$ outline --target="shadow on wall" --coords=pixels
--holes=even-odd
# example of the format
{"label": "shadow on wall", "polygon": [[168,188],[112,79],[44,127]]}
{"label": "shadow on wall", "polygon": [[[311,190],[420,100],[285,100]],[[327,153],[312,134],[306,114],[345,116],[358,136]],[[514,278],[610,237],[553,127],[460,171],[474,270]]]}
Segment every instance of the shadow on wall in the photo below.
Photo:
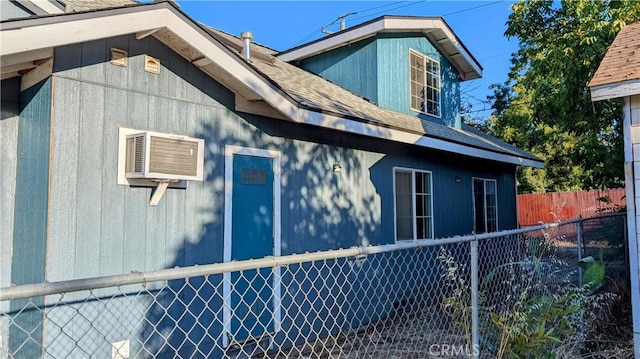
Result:
{"label": "shadow on wall", "polygon": [[[245,114],[242,118],[225,108],[216,118],[205,117],[200,119],[201,129],[194,137],[206,138],[205,171],[205,182],[192,184],[190,189],[212,200],[208,207],[196,209],[203,212],[206,219],[196,240],[185,238],[183,247],[176,250],[176,256],[170,268],[223,262],[224,205],[224,155],[225,145],[230,145],[279,151],[282,156],[281,201],[282,255],[374,244],[370,242],[373,237],[379,242],[380,238],[376,233],[381,221],[380,200],[375,187],[370,183],[369,166],[384,156],[376,153],[367,153],[342,147],[350,138],[342,133]],[[155,289],[147,299],[153,303],[146,311],[145,323],[137,339],[144,344],[143,352],[166,357],[197,355],[219,357],[223,338],[223,301],[222,275],[171,281],[164,287]],[[294,298],[286,292],[290,289],[283,283],[282,305]],[[342,173],[333,173],[333,164],[341,164]],[[298,320],[296,314],[286,313],[292,322]]]}

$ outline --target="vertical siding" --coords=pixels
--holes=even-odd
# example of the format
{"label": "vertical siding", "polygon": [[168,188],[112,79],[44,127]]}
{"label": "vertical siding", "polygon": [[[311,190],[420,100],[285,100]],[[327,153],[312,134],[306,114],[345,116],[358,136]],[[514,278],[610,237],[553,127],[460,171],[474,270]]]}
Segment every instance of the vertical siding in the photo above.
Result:
{"label": "vertical siding", "polygon": [[[459,74],[451,64],[423,35],[412,33],[398,33],[396,34],[380,34],[375,37],[319,54],[301,61],[301,67],[370,100],[382,107],[435,122],[459,128],[461,128]],[[441,92],[441,102],[442,114],[440,118],[418,113],[410,109],[409,64],[409,49],[413,49],[440,62],[442,83]]]}
{"label": "vertical siding", "polygon": [[[497,178],[499,191],[507,189],[500,201],[512,202],[498,208],[506,213],[511,207],[515,219],[514,166],[501,166],[445,153],[255,116],[235,113],[232,93],[150,37],[137,41],[132,35],[56,49],[54,69],[54,113],[51,191],[47,261],[47,280],[51,281],[216,262],[222,261],[223,246],[224,176],[224,145],[233,145],[280,151],[282,155],[282,253],[286,254],[360,245],[393,243],[394,239],[393,196],[393,166],[431,170],[434,175],[435,228],[437,236],[469,233],[473,227],[471,177]],[[205,139],[205,182],[190,182],[186,190],[169,189],[157,207],[148,206],[151,189],[116,185],[118,126],[178,133]],[[149,324],[167,333],[176,327],[158,314],[160,302],[153,303],[144,295],[131,300],[109,299],[109,305]],[[112,318],[93,322],[94,327],[105,328],[105,342],[121,340],[132,324]],[[129,52],[129,67],[112,66],[108,61],[109,47],[117,47]],[[142,68],[144,53],[159,58],[162,66],[160,75],[145,73]],[[147,342],[149,352],[156,353],[162,350],[153,340],[148,340],[149,327],[134,329],[139,341]],[[95,347],[94,334],[83,337],[82,343],[99,357],[111,348]],[[360,280],[380,280],[373,277],[374,272],[363,271],[349,277],[356,283]],[[222,298],[211,288],[211,307],[220,308]],[[332,163],[340,163],[344,171],[338,175],[331,172]],[[168,340],[176,345],[183,339],[176,330]],[[185,313],[179,304],[170,304],[169,312]],[[67,313],[61,309],[55,315],[62,319],[74,312],[70,307]],[[176,303],[169,293],[165,293],[157,300]],[[92,301],[83,305],[83,312],[95,312]],[[286,313],[297,320],[304,320],[305,313]],[[67,357],[83,356],[81,351],[60,353]],[[56,338],[56,328],[48,327],[47,338]],[[183,286],[181,281],[168,284],[176,291]],[[74,334],[82,337],[83,327],[73,327]],[[461,186],[453,185],[457,174],[462,178]],[[220,328],[215,326],[207,329],[216,336]],[[107,297],[114,293],[105,289],[98,293]],[[389,303],[381,302],[374,305],[389,309]],[[509,228],[501,217],[500,228]],[[65,300],[76,299],[70,294]]]}
{"label": "vertical siding", "polygon": [[[633,306],[633,320],[635,351],[637,357],[640,350],[640,304],[640,287],[637,280],[640,276],[640,243],[637,241],[640,236],[640,141],[637,135],[640,129],[640,93],[625,99],[625,112],[629,110],[631,128],[625,130],[630,130],[631,148],[630,156],[633,160],[633,164],[625,164],[627,204],[631,209],[628,216],[633,213],[636,218],[628,218],[629,229],[633,228],[634,221],[635,223],[635,233],[629,233],[629,242],[631,279],[631,286]],[[629,145],[625,143],[625,163],[629,160],[627,153],[627,149]],[[625,133],[625,141],[627,141],[626,137],[630,133]],[[631,178],[633,184],[628,183]],[[635,197],[631,199],[628,197]]]}
{"label": "vertical siding", "polygon": [[362,97],[366,98],[375,103],[378,103],[378,81],[377,44],[374,39],[368,39],[347,46],[343,46],[334,50],[328,51],[301,61],[301,67],[345,88]]}
{"label": "vertical siding", "polygon": [[20,94],[20,112],[18,140],[18,149],[14,219],[12,274],[12,283],[17,284],[37,283],[44,280],[45,243],[47,222],[47,215],[50,123],[51,115],[51,79],[47,79],[31,87]]}
{"label": "vertical siding", "polygon": [[[13,242],[11,268],[11,282],[15,284],[39,283],[45,281],[45,263],[49,169],[49,149],[51,110],[52,80],[49,78],[20,93],[20,114],[18,126],[18,149],[15,195]],[[15,358],[28,358],[41,356],[39,343],[42,339],[42,312],[28,312],[16,318],[15,322],[20,329],[11,328],[8,341],[10,350],[16,351]],[[19,309],[25,304],[25,300],[11,301],[11,310]],[[42,298],[36,298],[31,301],[36,305],[42,304]],[[29,338],[26,346],[22,343]]]}
{"label": "vertical siding", "polygon": [[[635,188],[635,198],[631,202],[628,198],[626,202],[630,205],[635,204],[636,226],[635,224],[636,234],[636,242],[640,236],[640,139],[637,137],[640,132],[640,95],[629,96],[628,102],[631,127],[632,157],[634,162],[633,167],[633,188]],[[640,309],[634,308],[635,315],[634,318],[634,324],[635,332],[638,333],[638,328],[640,328]],[[640,244],[636,243],[637,245],[635,258],[640,262]],[[640,268],[640,263],[636,263],[636,268],[639,272],[637,273],[640,277]],[[626,186],[631,185],[627,183]]]}
{"label": "vertical siding", "polygon": [[18,141],[19,99],[20,81],[19,77],[7,80],[3,80],[1,84],[0,97],[1,95],[0,108],[1,112],[0,123],[0,173],[0,211],[2,215],[0,219],[0,249],[0,288],[11,284],[11,259],[13,236],[14,198],[15,194],[17,163]]}
{"label": "vertical siding", "polygon": [[[0,108],[1,112],[0,123],[0,211],[0,252],[0,287],[5,287],[11,285],[11,266],[13,247],[13,236],[15,193],[17,165],[18,139],[19,104],[20,77],[1,81],[0,97]],[[4,316],[0,321],[0,335],[8,339],[8,320]],[[10,307],[8,302],[0,302],[0,311],[8,311]]]}
{"label": "vertical siding", "polygon": [[[460,103],[459,83],[460,79],[457,71],[449,62],[424,36],[411,33],[399,33],[397,34],[381,34],[377,36],[378,86],[378,102],[380,106],[411,115],[417,116],[438,123],[460,128],[461,122],[459,111]],[[409,63],[409,52],[411,48],[440,62],[442,86],[441,91],[441,102],[442,114],[441,118],[420,114],[410,109]]]}

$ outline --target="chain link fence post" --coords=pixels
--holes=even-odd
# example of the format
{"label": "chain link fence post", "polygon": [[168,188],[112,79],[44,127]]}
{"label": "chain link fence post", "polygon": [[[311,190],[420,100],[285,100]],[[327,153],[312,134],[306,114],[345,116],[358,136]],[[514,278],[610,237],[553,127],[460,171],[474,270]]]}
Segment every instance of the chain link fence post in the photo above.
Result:
{"label": "chain link fence post", "polygon": [[[577,239],[576,237],[577,253],[577,259],[578,263],[582,258],[583,242],[583,220],[581,220],[576,223],[576,233]],[[582,268],[579,267],[578,272],[578,284],[577,282],[578,287],[582,287],[582,280],[583,272]]]}
{"label": "chain link fence post", "polygon": [[[582,260],[583,242],[583,236],[584,220],[580,219],[576,224],[576,234],[577,256],[577,264]],[[584,321],[584,308],[583,308],[580,315],[581,318],[579,328],[580,326],[580,331],[578,339],[578,343],[581,348],[584,343],[585,334]],[[583,269],[578,264],[578,280],[577,287],[582,289],[583,273]]]}
{"label": "chain link fence post", "polygon": [[472,358],[477,359],[479,354],[478,347],[479,349],[479,317],[478,298],[479,294],[478,281],[478,242],[476,238],[472,241],[470,241],[471,281],[471,341],[471,345],[469,349],[472,355]]}

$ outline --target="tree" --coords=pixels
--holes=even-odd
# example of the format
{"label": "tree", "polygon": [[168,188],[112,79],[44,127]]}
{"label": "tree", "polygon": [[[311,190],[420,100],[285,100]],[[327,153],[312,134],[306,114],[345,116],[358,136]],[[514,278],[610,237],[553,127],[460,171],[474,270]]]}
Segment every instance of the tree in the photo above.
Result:
{"label": "tree", "polygon": [[505,36],[519,40],[519,49],[511,58],[512,65],[507,83],[492,85],[493,95],[489,96],[494,111],[488,120],[489,132],[535,154],[545,161],[545,169],[520,168],[518,177],[521,192],[538,192],[603,188],[620,186],[623,180],[622,113],[620,100],[614,100],[592,103],[587,85],[616,35],[626,24],[640,20],[640,2],[631,0],[619,1],[580,0],[556,2],[550,1],[522,0],[512,6],[512,13],[508,20]]}

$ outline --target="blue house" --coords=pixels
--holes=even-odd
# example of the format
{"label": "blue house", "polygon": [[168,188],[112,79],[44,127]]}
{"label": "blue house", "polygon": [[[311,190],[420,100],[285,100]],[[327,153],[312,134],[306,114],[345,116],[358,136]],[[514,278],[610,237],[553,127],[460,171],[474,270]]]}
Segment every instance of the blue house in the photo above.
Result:
{"label": "blue house", "polygon": [[[252,42],[251,33],[238,38],[195,22],[171,2],[141,4],[125,1],[67,2],[64,10],[57,1],[2,1],[1,45],[0,194],[0,287],[65,280],[359,246],[378,245],[516,228],[516,166],[543,167],[541,159],[466,125],[460,121],[460,82],[480,77],[482,68],[442,18],[385,16],[281,53]],[[229,333],[220,337],[222,348],[234,340],[260,335],[229,319],[227,327],[213,326],[207,330]],[[273,333],[286,324],[278,307],[250,317]],[[211,305],[228,308],[224,315],[243,310],[240,299],[211,291]],[[51,336],[40,324],[43,316],[36,314],[22,321],[44,345]],[[296,300],[287,296],[285,279],[262,286],[282,302]],[[155,156],[153,147],[134,152],[136,138],[162,147]],[[5,322],[0,324],[0,333],[11,343],[17,339]],[[1,303],[3,312],[15,309],[14,304]],[[118,329],[111,329],[112,340],[118,339]],[[30,358],[27,345],[22,356]],[[73,348],[63,355],[74,356]],[[172,154],[162,158],[163,149]]]}

